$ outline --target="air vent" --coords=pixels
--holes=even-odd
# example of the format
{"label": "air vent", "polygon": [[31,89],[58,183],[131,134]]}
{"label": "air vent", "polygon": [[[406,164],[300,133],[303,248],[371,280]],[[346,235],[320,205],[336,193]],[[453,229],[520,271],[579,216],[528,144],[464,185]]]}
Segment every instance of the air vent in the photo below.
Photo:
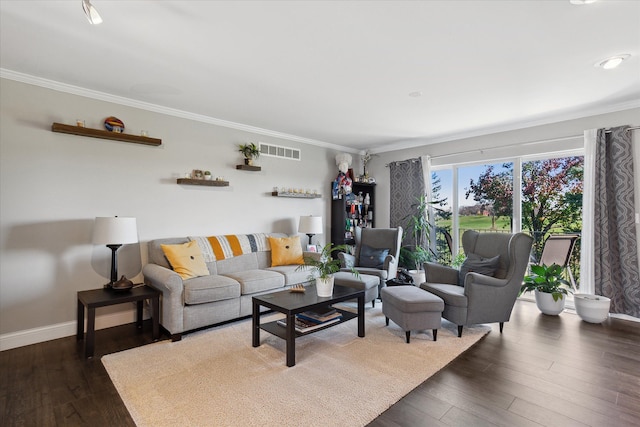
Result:
{"label": "air vent", "polygon": [[281,158],[300,161],[301,159],[301,153],[299,149],[263,143],[261,142],[259,143],[260,151],[261,155]]}

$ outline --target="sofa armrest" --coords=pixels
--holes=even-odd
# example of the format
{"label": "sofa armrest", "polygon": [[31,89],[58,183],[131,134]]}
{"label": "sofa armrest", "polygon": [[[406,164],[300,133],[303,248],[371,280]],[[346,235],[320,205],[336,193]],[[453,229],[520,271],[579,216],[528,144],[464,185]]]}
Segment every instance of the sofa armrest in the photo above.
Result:
{"label": "sofa armrest", "polygon": [[425,274],[425,278],[426,282],[431,283],[454,284],[458,285],[458,279],[459,271],[453,268],[435,263],[429,262],[425,262],[424,265]]}
{"label": "sofa armrest", "polygon": [[398,260],[395,256],[391,255],[387,255],[384,262],[384,268],[387,272],[387,280],[396,278],[397,274],[398,264]]}
{"label": "sofa armrest", "polygon": [[338,252],[338,257],[341,263],[341,268],[351,268],[356,267],[356,260],[355,256],[344,252]]}
{"label": "sofa armrest", "polygon": [[160,321],[163,327],[169,331],[172,335],[184,333],[184,318],[183,314],[184,304],[184,287],[182,278],[174,271],[155,264],[146,264],[142,270],[145,284],[153,287],[162,293],[161,304],[161,312]]}

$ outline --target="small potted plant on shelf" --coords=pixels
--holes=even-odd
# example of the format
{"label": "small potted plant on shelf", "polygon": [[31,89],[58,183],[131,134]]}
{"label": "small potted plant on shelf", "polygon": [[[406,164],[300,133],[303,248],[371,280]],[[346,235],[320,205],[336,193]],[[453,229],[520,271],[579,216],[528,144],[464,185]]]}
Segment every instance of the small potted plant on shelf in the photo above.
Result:
{"label": "small potted plant on shelf", "polygon": [[248,143],[246,144],[239,144],[239,151],[244,155],[245,159],[245,165],[253,166],[253,160],[258,158],[260,154],[259,147],[254,143]]}
{"label": "small potted plant on shelf", "polygon": [[211,172],[207,170],[207,171],[204,172],[204,179],[207,180],[211,180],[212,178]]}
{"label": "small potted plant on shelf", "polygon": [[569,286],[569,282],[563,278],[562,271],[562,267],[556,264],[550,266],[542,265],[531,265],[531,274],[524,277],[524,282],[521,287],[519,295],[521,295],[525,292],[534,291],[537,306],[543,314],[552,315],[557,315],[564,310],[565,302],[569,291],[563,286]]}
{"label": "small potted plant on shelf", "polygon": [[[340,271],[341,263],[339,259],[332,257],[332,253],[337,251],[342,252],[347,252],[350,248],[346,245],[335,245],[328,243],[318,252],[313,254],[313,256],[304,256],[304,263],[298,269],[310,269],[309,280],[315,280],[316,284],[317,293],[319,297],[327,297],[333,295],[334,278],[333,274]],[[360,277],[358,271],[351,267],[351,271],[356,277]]]}

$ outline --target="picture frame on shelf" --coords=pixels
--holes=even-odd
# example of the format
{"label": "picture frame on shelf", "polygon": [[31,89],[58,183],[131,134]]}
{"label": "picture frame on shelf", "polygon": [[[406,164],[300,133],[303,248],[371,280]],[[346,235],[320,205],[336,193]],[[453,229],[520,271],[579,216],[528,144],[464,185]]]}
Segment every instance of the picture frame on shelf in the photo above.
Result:
{"label": "picture frame on shelf", "polygon": [[317,253],[318,251],[317,245],[307,245],[307,250],[308,252],[312,252]]}

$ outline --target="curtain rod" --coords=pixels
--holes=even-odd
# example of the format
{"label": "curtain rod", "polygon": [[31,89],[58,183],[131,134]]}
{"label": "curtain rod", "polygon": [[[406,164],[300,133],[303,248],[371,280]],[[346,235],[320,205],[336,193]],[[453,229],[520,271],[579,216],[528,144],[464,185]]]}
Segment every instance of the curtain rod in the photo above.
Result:
{"label": "curtain rod", "polygon": [[[446,154],[437,156],[431,156],[431,159],[441,158],[455,156],[463,154],[482,152],[492,150],[497,150],[507,148],[541,144],[545,143],[561,141],[573,139],[578,138],[582,138],[584,134],[578,135],[573,135],[565,137],[556,138],[536,141],[523,143],[516,143],[498,147],[491,147],[483,149],[476,149],[459,152],[450,154]],[[631,126],[624,130],[631,131],[640,129],[640,126]],[[409,159],[411,160],[399,161],[395,163],[399,163],[411,161],[415,161],[417,159]],[[386,163],[384,167],[389,167],[390,163]],[[606,133],[611,133],[611,130],[606,130]]]}

